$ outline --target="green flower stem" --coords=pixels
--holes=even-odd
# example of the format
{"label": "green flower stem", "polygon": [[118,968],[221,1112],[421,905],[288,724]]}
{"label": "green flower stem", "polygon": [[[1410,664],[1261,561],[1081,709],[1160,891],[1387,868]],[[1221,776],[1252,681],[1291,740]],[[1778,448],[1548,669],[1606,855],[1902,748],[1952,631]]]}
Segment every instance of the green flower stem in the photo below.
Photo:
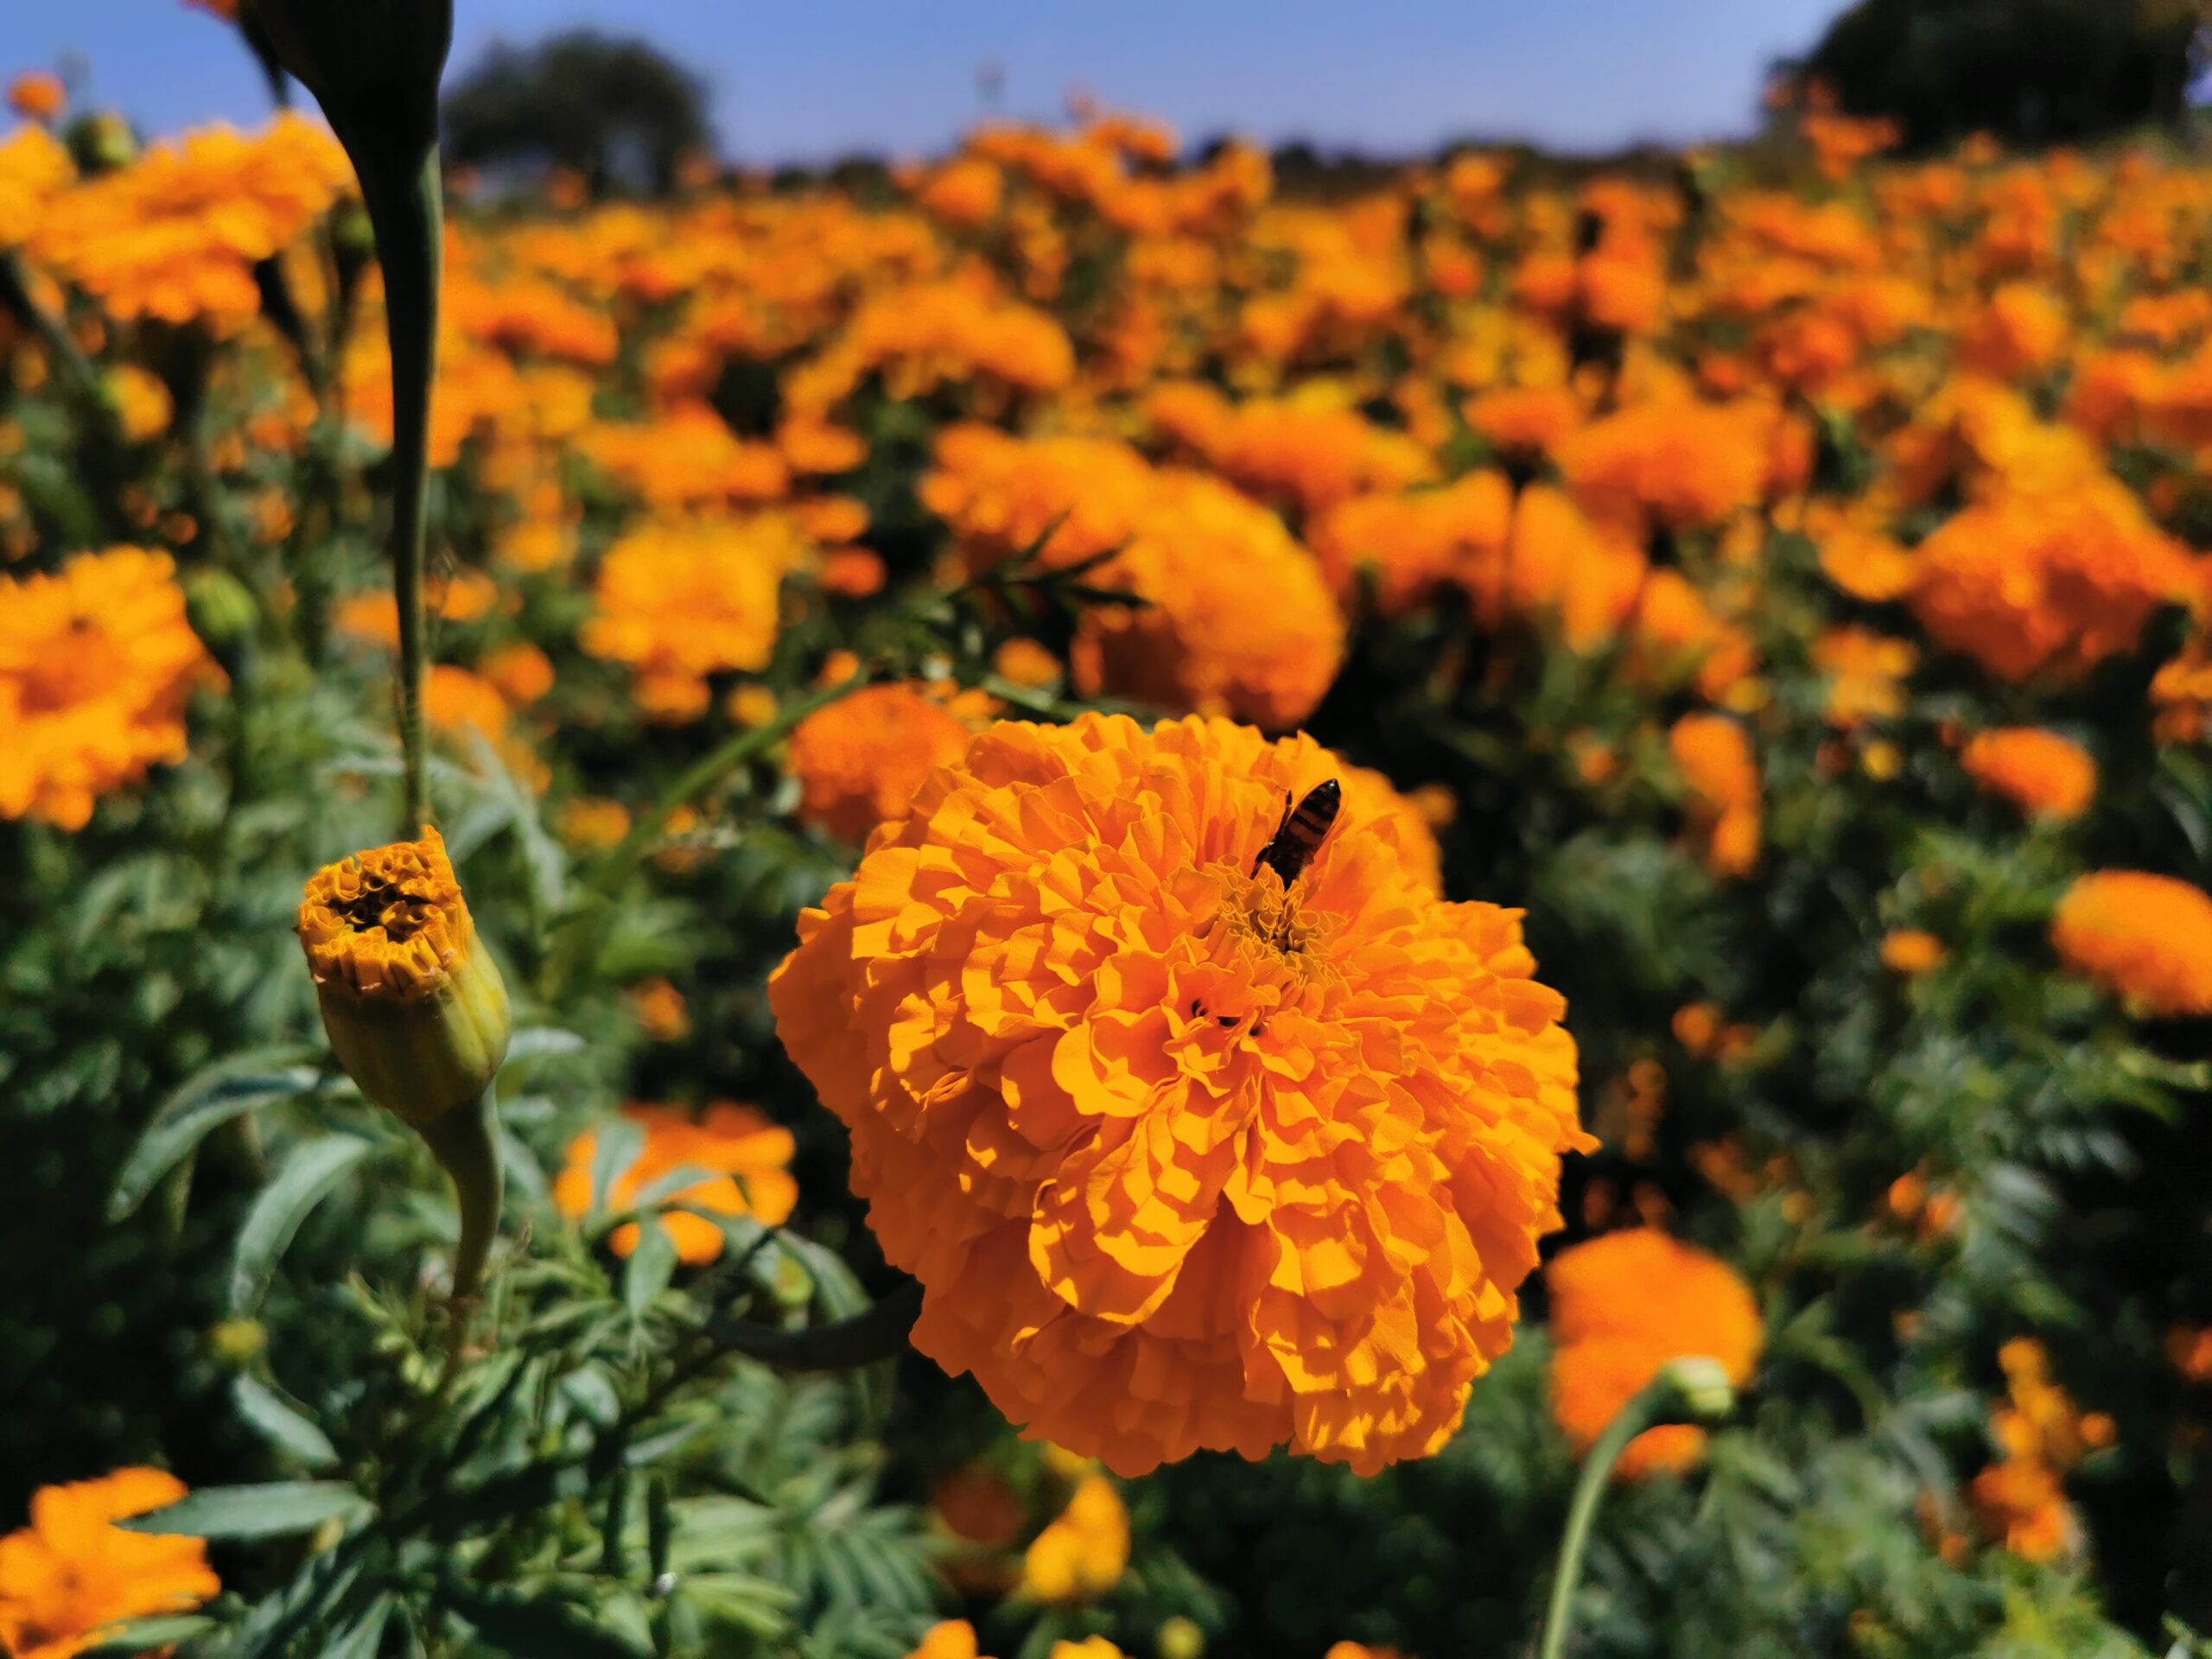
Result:
{"label": "green flower stem", "polygon": [[1648,1428],[1669,1422],[1714,1421],[1732,1404],[1726,1379],[1714,1361],[1675,1361],[1664,1369],[1618,1412],[1587,1453],[1573,1497],[1560,1548],[1536,1659],[1563,1659],[1570,1631],[1574,1597],[1580,1580],[1583,1557],[1592,1527],[1618,1461],[1628,1444]]}
{"label": "green flower stem", "polygon": [[460,1236],[454,1260],[451,1296],[454,1320],[448,1375],[465,1345],[480,1292],[491,1243],[496,1234],[502,1207],[504,1177],[498,1150],[495,1088],[490,1084],[474,1103],[452,1109],[418,1131],[454,1183],[460,1218]]}
{"label": "green flower stem", "polygon": [[435,373],[442,255],[442,204],[438,149],[434,139],[426,146],[373,133],[340,131],[359,176],[383,270],[393,397],[391,550],[399,636],[397,704],[403,755],[404,804],[400,835],[413,838],[429,819],[423,710],[429,664],[423,595],[428,503],[429,409]]}
{"label": "green flower stem", "polygon": [[894,1357],[904,1350],[922,1305],[922,1287],[913,1282],[887,1294],[862,1313],[830,1325],[792,1331],[728,1317],[716,1318],[708,1331],[718,1351],[733,1352],[787,1370],[820,1371],[855,1370]]}

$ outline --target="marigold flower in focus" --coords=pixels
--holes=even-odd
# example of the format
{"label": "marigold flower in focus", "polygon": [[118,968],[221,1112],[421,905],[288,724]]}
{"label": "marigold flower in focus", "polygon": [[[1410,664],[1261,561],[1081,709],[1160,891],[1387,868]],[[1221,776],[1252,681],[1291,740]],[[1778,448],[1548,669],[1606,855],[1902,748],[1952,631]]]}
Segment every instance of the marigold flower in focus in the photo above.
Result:
{"label": "marigold flower in focus", "polygon": [[69,1659],[100,1644],[127,1620],[188,1612],[220,1592],[220,1582],[207,1563],[205,1541],[198,1537],[125,1531],[111,1523],[167,1506],[186,1497],[187,1488],[175,1476],[149,1467],[121,1469],[100,1478],[41,1488],[31,1497],[29,1525],[0,1538],[0,1649],[16,1659]]}
{"label": "marigold flower in focus", "polygon": [[1118,1584],[1127,1567],[1130,1545],[1128,1516],[1113,1481],[1095,1472],[1080,1480],[1064,1513],[1047,1525],[1032,1542],[1024,1556],[1022,1588],[1029,1596],[1046,1602],[1089,1599],[1109,1592]]}
{"label": "marigold flower in focus", "polygon": [[[1586,1452],[1618,1413],[1672,1360],[1699,1356],[1716,1360],[1737,1389],[1749,1382],[1764,1342],[1764,1327],[1751,1290],[1722,1260],[1647,1227],[1602,1235],[1563,1251],[1546,1268],[1545,1281],[1551,1298],[1551,1387],[1554,1417],[1579,1452]],[[1701,1458],[1707,1431],[1693,1425],[1674,1424],[1649,1429],[1630,1441],[1616,1466],[1622,1478],[1637,1478],[1656,1471],[1686,1471]]]}
{"label": "marigold flower in focus", "polygon": [[892,684],[862,689],[806,716],[791,733],[786,764],[800,786],[800,818],[855,846],[865,842],[878,824],[901,813],[931,771],[958,760],[971,737],[971,728],[940,700],[910,684]]}
{"label": "marigold flower in focus", "polygon": [[2212,897],[2189,882],[2159,874],[2131,871],[2101,871],[2078,877],[2056,908],[2052,928],[2053,944],[2064,963],[2150,1015],[2177,1017],[2212,1014]]}
{"label": "marigold flower in focus", "polygon": [[1592,1144],[1575,1125],[1575,1054],[1559,996],[1535,982],[1515,911],[1433,900],[1351,797],[1290,885],[1260,859],[1285,809],[1344,768],[1313,743],[1194,717],[1145,731],[1126,718],[1088,715],[1065,728],[1001,722],[922,785],[906,817],[879,832],[855,878],[801,918],[799,945],[769,984],[780,1037],[853,1136],[853,1180],[887,1257],[925,1287],[913,1344],[953,1374],[970,1371],[1012,1421],[1128,1476],[1208,1446],[1258,1457],[1277,1444],[1364,1471],[1435,1450],[1455,1427],[1471,1382],[1507,1344],[1537,1237],[1555,1227],[1560,1155]]}
{"label": "marigold flower in focus", "polygon": [[365,851],[320,870],[308,880],[296,920],[333,1051],[365,1097],[420,1129],[479,1096],[495,1076],[507,1050],[510,1026],[509,1000],[500,972],[481,943],[437,830],[426,826],[422,839]]}
{"label": "marigold flower in focus", "polygon": [[[796,1147],[791,1131],[771,1123],[754,1108],[725,1101],[712,1103],[697,1117],[679,1108],[635,1104],[624,1107],[623,1116],[645,1130],[645,1144],[635,1161],[614,1179],[605,1202],[615,1212],[632,1207],[639,1192],[678,1169],[703,1172],[702,1179],[662,1197],[660,1203],[690,1207],[664,1209],[649,1221],[666,1231],[683,1262],[700,1266],[720,1258],[726,1241],[721,1228],[691,1209],[733,1217],[749,1216],[770,1227],[787,1220],[796,1205],[798,1187],[787,1169]],[[598,1136],[587,1131],[572,1141],[552,1190],[555,1205],[563,1215],[575,1220],[589,1213]],[[614,1229],[608,1242],[618,1256],[628,1257],[639,1243],[640,1224],[632,1222]]]}
{"label": "marigold flower in focus", "polygon": [[1942,964],[1948,954],[1941,940],[1931,933],[1917,929],[1894,930],[1885,936],[1879,946],[1879,957],[1884,966],[1891,971],[1908,976],[1918,976],[1933,970]]}
{"label": "marigold flower in focus", "polygon": [[88,823],[95,800],[143,777],[152,766],[181,761],[188,749],[184,708],[195,684],[223,684],[224,677],[192,629],[169,556],[130,547],[72,556],[58,574],[0,578],[0,818],[34,817],[68,830]]}
{"label": "marigold flower in focus", "polygon": [[1692,828],[1702,844],[1705,862],[1715,875],[1726,878],[1745,875],[1757,865],[1763,840],[1763,788],[1749,737],[1738,722],[1723,715],[1700,714],[1683,716],[1669,732],[1669,751],[1687,787]]}
{"label": "marigold flower in focus", "polygon": [[2099,773],[2094,758],[2079,745],[2055,733],[2029,728],[2010,728],[1980,733],[1967,742],[1960,757],[1966,772],[1982,789],[2003,798],[2030,816],[2059,819],[2075,818],[2087,810],[2095,795]]}

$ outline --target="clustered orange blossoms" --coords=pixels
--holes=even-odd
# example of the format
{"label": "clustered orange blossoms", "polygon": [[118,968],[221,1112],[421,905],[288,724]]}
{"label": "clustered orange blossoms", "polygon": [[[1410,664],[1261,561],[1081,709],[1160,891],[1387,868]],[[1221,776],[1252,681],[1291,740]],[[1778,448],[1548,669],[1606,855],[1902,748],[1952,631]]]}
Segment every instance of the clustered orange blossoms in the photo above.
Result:
{"label": "clustered orange blossoms", "polygon": [[195,1537],[124,1531],[112,1523],[171,1504],[186,1495],[185,1484],[167,1472],[149,1468],[124,1468],[100,1478],[41,1489],[32,1498],[29,1525],[0,1538],[0,1650],[16,1659],[70,1659],[98,1646],[120,1625],[132,1619],[188,1611],[219,1593],[222,1586],[207,1562],[205,1541]]}
{"label": "clustered orange blossoms", "polygon": [[142,778],[152,766],[182,760],[187,750],[186,705],[195,685],[223,683],[224,677],[191,628],[169,556],[131,547],[74,556],[56,574],[0,578],[0,818],[35,817],[67,830],[80,829],[89,821],[97,799]]}
{"label": "clustered orange blossoms", "polygon": [[1340,769],[1313,743],[1195,718],[1144,730],[1125,718],[1086,715],[1066,728],[1001,723],[922,786],[906,818],[877,835],[855,879],[801,918],[801,944],[770,982],[781,1038],[854,1137],[854,1181],[887,1257],[925,1287],[914,1344],[954,1373],[971,1372],[1011,1421],[1128,1475],[1209,1446],[1258,1456],[1278,1444],[1365,1471],[1433,1450],[1455,1427],[1471,1382],[1506,1344],[1537,1238],[1555,1226],[1560,1154],[1589,1142],[1575,1126],[1575,1057],[1557,996],[1535,982],[1515,912],[1484,904],[1440,904],[1349,804],[1308,867],[1289,884],[1258,860],[1285,807]]}
{"label": "clustered orange blossoms", "polygon": [[792,731],[786,763],[800,786],[800,817],[853,844],[863,843],[878,824],[901,814],[922,783],[937,767],[957,761],[966,748],[976,720],[992,713],[990,698],[976,692],[950,696],[928,686],[894,684],[865,688],[808,716]]}
{"label": "clustered orange blossoms", "polygon": [[1998,1357],[2006,1380],[2008,1402],[1993,1414],[1991,1428],[2002,1456],[1977,1474],[1970,1488],[1973,1507],[1985,1531],[2011,1552],[2033,1561],[2048,1561],[2075,1547],[2080,1536],[2079,1522],[2063,1492],[2062,1479],[2089,1452],[2112,1443],[2114,1423],[2102,1413],[2079,1413],[2071,1397],[2051,1380],[2048,1357],[2039,1343],[2019,1338],[2004,1344]]}
{"label": "clustered orange blossoms", "polygon": [[[1738,1389],[1749,1381],[1764,1343],[1764,1328],[1751,1291],[1720,1259],[1648,1228],[1600,1235],[1560,1253],[1546,1268],[1545,1281],[1551,1300],[1549,1327],[1554,1345],[1550,1379],[1554,1417],[1578,1449],[1586,1451],[1618,1413],[1670,1360],[1694,1356],[1716,1359]],[[1707,1432],[1693,1425],[1669,1424],[1646,1430],[1630,1442],[1616,1466],[1624,1478],[1688,1469],[1701,1457]]]}
{"label": "clustered orange blossoms", "polygon": [[2057,734],[2032,728],[2003,728],[1978,734],[1962,749],[1960,760],[1969,776],[1982,788],[2005,799],[2030,816],[2062,820],[2080,817],[2094,801],[2098,779],[2094,759],[2078,744]]}

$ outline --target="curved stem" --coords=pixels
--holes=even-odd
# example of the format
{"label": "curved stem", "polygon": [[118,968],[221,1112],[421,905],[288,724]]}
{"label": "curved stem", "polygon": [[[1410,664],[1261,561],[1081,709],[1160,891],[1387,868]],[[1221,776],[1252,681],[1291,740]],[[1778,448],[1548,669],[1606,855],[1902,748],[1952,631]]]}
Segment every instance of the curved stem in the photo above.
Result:
{"label": "curved stem", "polygon": [[503,1200],[504,1174],[498,1154],[495,1090],[489,1085],[474,1103],[452,1109],[419,1130],[453,1182],[460,1216],[460,1236],[454,1255],[450,1297],[454,1319],[446,1375],[451,1376],[467,1342],[480,1296],[489,1249],[497,1231]]}
{"label": "curved stem", "polygon": [[734,1352],[786,1370],[822,1371],[855,1370],[894,1357],[903,1350],[920,1311],[923,1292],[919,1283],[911,1283],[883,1297],[864,1313],[830,1325],[791,1331],[723,1316],[711,1322],[708,1332],[718,1351]]}
{"label": "curved stem", "polygon": [[349,145],[373,231],[384,276],[392,391],[391,550],[399,639],[397,704],[402,748],[404,801],[400,832],[406,838],[419,835],[429,815],[423,711],[429,664],[422,591],[427,522],[429,421],[435,370],[442,247],[442,205],[437,146],[368,142],[358,133]]}
{"label": "curved stem", "polygon": [[1680,1398],[1675,1384],[1663,1373],[1644,1387],[1617,1414],[1587,1453],[1573,1494],[1560,1548],[1537,1659],[1562,1659],[1571,1626],[1573,1599],[1581,1576],[1582,1560],[1592,1526],[1618,1460],[1629,1443],[1662,1416]]}

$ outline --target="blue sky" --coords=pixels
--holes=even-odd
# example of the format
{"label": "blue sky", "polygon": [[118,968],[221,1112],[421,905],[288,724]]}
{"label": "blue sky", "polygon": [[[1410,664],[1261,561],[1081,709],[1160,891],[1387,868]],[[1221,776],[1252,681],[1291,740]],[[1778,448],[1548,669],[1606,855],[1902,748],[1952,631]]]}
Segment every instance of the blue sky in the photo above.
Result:
{"label": "blue sky", "polygon": [[[1109,105],[1166,117],[1190,139],[1234,130],[1274,142],[1295,137],[1384,153],[1429,149],[1449,136],[1518,136],[1563,149],[1609,149],[1643,137],[1679,142],[1745,130],[1768,60],[1809,44],[1842,0],[458,0],[457,67],[498,35],[523,40],[555,27],[586,22],[646,35],[707,74],[724,148],[748,163],[817,159],[860,150],[913,155],[941,149],[977,113],[976,67],[989,60],[1004,67],[1004,107],[1015,114],[1054,115],[1070,86],[1084,86]],[[0,74],[78,57],[96,98],[158,132],[219,118],[256,122],[266,106],[256,76],[223,28],[176,0],[72,0],[62,5],[10,4],[0,30]]]}

